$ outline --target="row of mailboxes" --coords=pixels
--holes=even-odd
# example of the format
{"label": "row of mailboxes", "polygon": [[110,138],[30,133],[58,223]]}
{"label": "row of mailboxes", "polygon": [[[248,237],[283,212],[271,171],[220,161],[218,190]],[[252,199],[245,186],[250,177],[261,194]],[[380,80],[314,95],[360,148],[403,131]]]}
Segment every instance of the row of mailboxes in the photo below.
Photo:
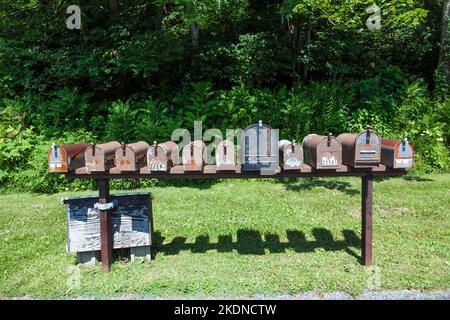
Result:
{"label": "row of mailboxes", "polygon": [[[382,164],[395,169],[410,169],[413,164],[414,150],[407,140],[389,140],[383,139],[370,128],[358,134],[342,134],[337,137],[330,135],[326,136],[311,134],[304,138],[302,145],[292,141],[284,140],[278,141],[278,135],[272,128],[260,122],[245,129],[241,137],[239,157],[243,171],[256,171],[268,169],[273,169],[277,171],[279,166],[285,170],[301,170],[302,165],[306,164],[317,170],[336,169],[343,165],[355,168],[368,168]],[[59,146],[52,145],[48,155],[49,171],[62,173],[73,171],[79,168],[84,168],[88,172],[106,172],[113,168],[121,172],[135,172],[145,168],[148,172],[157,171],[166,171],[179,164],[179,146],[174,142],[170,141],[159,144],[155,142],[152,146],[145,142],[139,142],[126,145],[114,141],[102,144],[82,144]],[[186,145],[181,151],[181,165],[183,171],[202,172],[207,162],[207,149],[204,141],[196,140]],[[232,141],[224,140],[219,143],[215,153],[216,171],[236,171],[238,154],[236,147]]]}

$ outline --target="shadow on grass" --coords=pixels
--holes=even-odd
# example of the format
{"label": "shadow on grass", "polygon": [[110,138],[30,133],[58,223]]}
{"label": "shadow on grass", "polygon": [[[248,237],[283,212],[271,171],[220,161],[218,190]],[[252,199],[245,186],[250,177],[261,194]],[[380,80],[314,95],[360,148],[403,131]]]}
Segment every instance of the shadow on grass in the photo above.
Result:
{"label": "shadow on grass", "polygon": [[411,175],[403,175],[405,176],[398,177],[394,176],[378,177],[374,177],[374,181],[377,182],[387,181],[393,179],[400,179],[400,178],[406,181],[413,182],[431,182],[435,181],[434,179],[417,176]]}
{"label": "shadow on grass", "polygon": [[332,180],[332,181],[328,180],[314,179],[308,179],[300,184],[292,184],[292,181],[280,182],[285,184],[286,190],[297,191],[306,190],[310,190],[314,188],[321,187],[331,190],[336,190],[344,193],[351,196],[359,194],[360,192],[358,189],[352,188],[352,186],[349,182]]}
{"label": "shadow on grass", "polygon": [[267,233],[263,237],[260,231],[248,229],[238,229],[235,242],[231,234],[219,235],[217,243],[211,243],[208,235],[200,235],[196,237],[195,242],[191,243],[187,243],[185,237],[175,237],[169,243],[164,243],[165,239],[159,231],[155,232],[153,238],[153,254],[177,255],[182,251],[190,251],[193,253],[204,253],[210,250],[215,250],[218,252],[229,252],[236,251],[240,254],[245,255],[265,255],[267,249],[269,253],[284,253],[288,248],[300,253],[314,252],[316,249],[320,248],[326,251],[344,251],[354,257],[360,262],[361,256],[351,249],[357,248],[361,248],[361,239],[351,230],[342,230],[344,240],[335,240],[329,230],[322,228],[316,228],[311,231],[315,240],[307,240],[303,232],[296,230],[286,230],[287,242],[281,242],[279,234]]}

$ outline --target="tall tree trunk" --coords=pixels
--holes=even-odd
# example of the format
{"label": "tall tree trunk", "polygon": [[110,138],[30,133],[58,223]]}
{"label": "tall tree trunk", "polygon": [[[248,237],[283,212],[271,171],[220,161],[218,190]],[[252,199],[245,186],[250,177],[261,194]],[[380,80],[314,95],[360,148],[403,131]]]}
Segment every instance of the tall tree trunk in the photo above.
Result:
{"label": "tall tree trunk", "polygon": [[109,4],[110,10],[114,13],[118,12],[118,0],[109,0]]}
{"label": "tall tree trunk", "polygon": [[[196,22],[192,22],[190,25],[190,29],[192,45],[192,51],[193,49],[191,60],[191,66],[195,74],[195,70],[198,65],[198,60],[199,38],[199,26]],[[187,13],[191,16],[193,16],[194,12],[194,7],[192,2],[187,2],[185,5],[185,9]]]}
{"label": "tall tree trunk", "polygon": [[445,79],[448,86],[450,87],[450,0],[446,0],[444,3],[442,20],[441,25],[441,33],[440,50],[438,64],[438,70],[442,75]]}

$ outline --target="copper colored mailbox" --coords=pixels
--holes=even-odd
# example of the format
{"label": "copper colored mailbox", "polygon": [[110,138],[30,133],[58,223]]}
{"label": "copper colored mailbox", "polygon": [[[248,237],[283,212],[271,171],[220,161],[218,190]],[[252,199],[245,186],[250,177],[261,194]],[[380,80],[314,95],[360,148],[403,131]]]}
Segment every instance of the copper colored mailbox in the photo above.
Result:
{"label": "copper colored mailbox", "polygon": [[325,136],[314,134],[310,134],[304,138],[303,143],[304,158],[304,162],[310,166],[316,169],[337,169],[341,166],[342,162],[342,146],[339,140],[331,135]]}
{"label": "copper colored mailbox", "polygon": [[119,171],[123,172],[127,172],[129,171],[133,172],[138,170],[146,165],[146,155],[149,145],[145,142],[142,141],[126,145],[122,144],[123,145],[115,150],[115,161],[116,167]]}
{"label": "copper colored mailbox", "polygon": [[114,161],[115,153],[116,149],[121,148],[121,143],[114,141],[106,143],[96,145],[94,144],[89,146],[85,151],[85,156],[86,168],[87,172],[105,172],[114,167]]}
{"label": "copper colored mailbox", "polygon": [[50,173],[65,173],[73,171],[77,169],[85,166],[85,161],[84,152],[89,145],[81,143],[79,144],[73,144],[69,145],[57,146],[53,144],[48,153],[48,165]]}
{"label": "copper colored mailbox", "polygon": [[157,145],[156,140],[153,145],[148,148],[147,155],[147,168],[149,172],[154,171],[167,171],[171,167],[179,163],[179,150],[178,145],[174,142],[170,141],[163,143]]}
{"label": "copper colored mailbox", "polygon": [[303,163],[303,148],[294,141],[280,140],[278,143],[279,148],[280,166],[285,170],[300,170]]}
{"label": "copper colored mailbox", "polygon": [[342,158],[342,164],[356,168],[364,168],[376,166],[380,163],[381,157],[381,139],[379,135],[371,129],[369,128],[365,131],[358,134],[351,134],[345,133],[338,136],[337,139],[341,142],[343,155]]}
{"label": "copper colored mailbox", "polygon": [[235,148],[234,143],[228,140],[224,140],[219,143],[216,150],[216,171],[236,171],[236,159]]}
{"label": "copper colored mailbox", "polygon": [[402,140],[394,140],[382,139],[381,144],[381,163],[391,168],[396,169],[410,169],[413,165],[414,151],[413,146],[409,143],[407,139]]}
{"label": "copper colored mailbox", "polygon": [[244,171],[259,171],[267,169],[277,171],[279,167],[278,164],[278,133],[269,126],[262,123],[260,120],[259,123],[251,125],[244,130],[243,139],[240,144],[242,146],[241,151],[241,161]]}
{"label": "copper colored mailbox", "polygon": [[190,143],[183,148],[182,155],[182,166],[184,171],[202,171],[204,166],[207,161],[207,155],[206,146],[203,141],[197,140]]}

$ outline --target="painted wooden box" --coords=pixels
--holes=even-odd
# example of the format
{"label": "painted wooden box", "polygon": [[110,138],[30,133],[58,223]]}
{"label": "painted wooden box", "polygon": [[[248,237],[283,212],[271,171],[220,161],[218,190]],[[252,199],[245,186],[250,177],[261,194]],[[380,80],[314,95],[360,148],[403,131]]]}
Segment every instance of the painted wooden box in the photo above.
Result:
{"label": "painted wooden box", "polygon": [[[112,209],[111,216],[113,236],[113,249],[151,246],[152,240],[152,218],[151,193],[134,193],[132,194],[121,194],[111,195],[110,201],[117,201],[116,207]],[[63,198],[62,203],[66,205],[67,228],[67,252],[90,252],[100,250],[100,224],[99,211],[93,207],[98,201],[98,197],[94,196],[88,196],[84,197]]]}

